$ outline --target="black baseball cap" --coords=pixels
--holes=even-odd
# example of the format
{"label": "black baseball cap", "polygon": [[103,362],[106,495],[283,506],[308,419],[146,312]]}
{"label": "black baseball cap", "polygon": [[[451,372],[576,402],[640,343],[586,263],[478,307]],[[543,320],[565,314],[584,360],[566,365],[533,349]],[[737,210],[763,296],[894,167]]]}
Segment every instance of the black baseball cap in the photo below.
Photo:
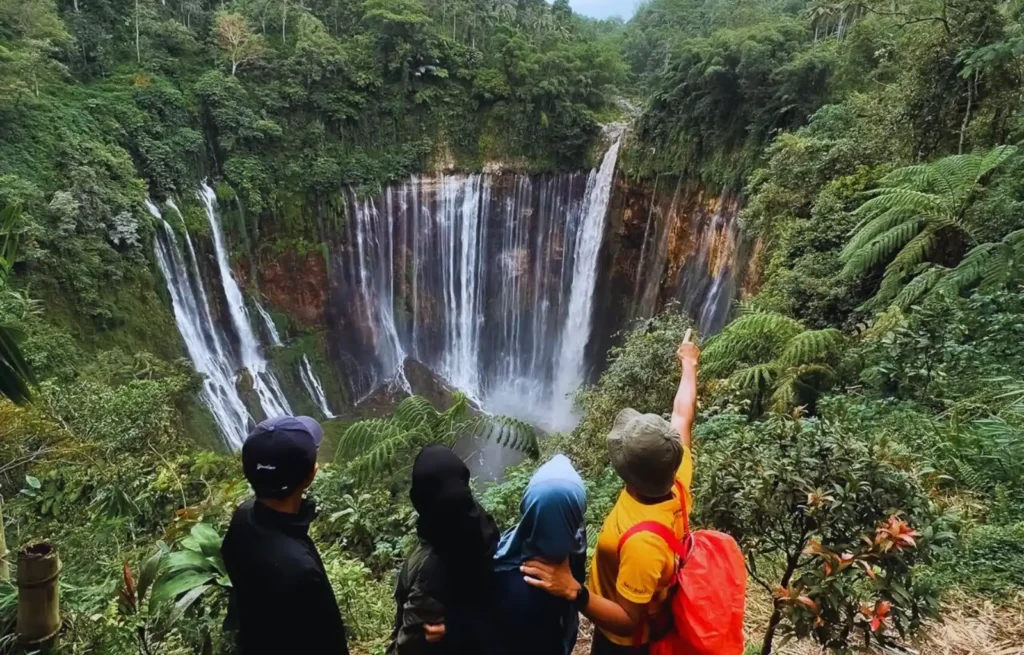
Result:
{"label": "black baseball cap", "polygon": [[315,419],[305,416],[279,416],[262,421],[247,437],[242,448],[243,473],[258,497],[281,498],[290,496],[308,477],[316,465],[318,449],[323,437],[323,429]]}

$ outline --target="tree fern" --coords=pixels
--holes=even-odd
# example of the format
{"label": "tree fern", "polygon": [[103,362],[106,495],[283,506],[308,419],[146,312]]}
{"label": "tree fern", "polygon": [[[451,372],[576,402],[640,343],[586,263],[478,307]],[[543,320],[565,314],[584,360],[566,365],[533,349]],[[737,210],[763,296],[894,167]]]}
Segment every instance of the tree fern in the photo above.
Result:
{"label": "tree fern", "polygon": [[957,295],[971,288],[979,287],[987,291],[999,288],[1024,277],[1024,228],[1010,233],[1000,242],[982,244],[971,250],[954,270],[953,268],[936,287],[936,291],[944,292]]}
{"label": "tree fern", "polygon": [[791,339],[777,361],[782,367],[792,368],[814,363],[830,360],[838,350],[843,341],[842,332],[836,329],[824,329],[822,330],[808,330],[797,335]]}
{"label": "tree fern", "polygon": [[[1001,146],[984,153],[950,156],[931,163],[897,169],[881,179],[877,189],[867,192],[868,198],[852,213],[860,220],[841,254],[845,275],[864,275],[885,263],[886,267],[877,297],[865,305],[863,309],[877,309],[899,297],[904,286],[916,279],[916,274],[934,255],[938,245],[945,240],[954,239],[970,242],[970,230],[965,218],[968,209],[995,170],[1016,153],[1016,146]],[[937,282],[938,273],[929,269],[929,278],[899,300],[904,304],[924,287]]]}
{"label": "tree fern", "polygon": [[535,429],[527,423],[508,417],[471,414],[468,400],[464,394],[455,393],[451,407],[439,413],[428,400],[419,396],[412,396],[402,401],[390,417],[360,421],[350,426],[340,438],[334,461],[345,464],[361,480],[384,474],[399,474],[407,470],[419,449],[430,444],[442,444],[452,448],[460,439],[472,437],[493,441],[499,445],[525,453],[532,457],[538,456],[539,450]]}
{"label": "tree fern", "polygon": [[773,358],[780,354],[788,341],[805,329],[799,321],[779,314],[766,312],[752,312],[743,314],[731,323],[718,335],[712,339],[702,354],[702,368],[705,374],[711,377],[726,377],[740,362],[763,362]]}
{"label": "tree fern", "polygon": [[819,393],[834,384],[836,376],[832,366],[845,342],[842,333],[836,329],[808,330],[797,320],[774,313],[753,312],[741,316],[710,341],[702,357],[702,368],[705,375],[711,378],[710,387],[734,390],[750,399],[752,411],[755,415],[763,409],[765,399],[769,397],[772,411],[785,412],[797,405],[813,403]]}

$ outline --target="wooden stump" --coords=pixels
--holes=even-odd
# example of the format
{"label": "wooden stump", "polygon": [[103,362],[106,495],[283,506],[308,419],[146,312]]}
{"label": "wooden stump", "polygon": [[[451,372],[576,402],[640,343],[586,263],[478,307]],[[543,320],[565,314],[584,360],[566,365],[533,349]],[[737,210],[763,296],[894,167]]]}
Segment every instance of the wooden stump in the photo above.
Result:
{"label": "wooden stump", "polygon": [[0,495],[0,582],[10,582],[8,557],[9,552],[6,546],[5,535],[3,520],[3,499]]}
{"label": "wooden stump", "polygon": [[17,608],[17,632],[20,643],[27,645],[45,645],[58,634],[61,624],[59,606],[59,595],[58,578],[61,566],[56,547],[52,544],[45,542],[39,542],[25,546],[19,551],[17,566],[18,603]]}

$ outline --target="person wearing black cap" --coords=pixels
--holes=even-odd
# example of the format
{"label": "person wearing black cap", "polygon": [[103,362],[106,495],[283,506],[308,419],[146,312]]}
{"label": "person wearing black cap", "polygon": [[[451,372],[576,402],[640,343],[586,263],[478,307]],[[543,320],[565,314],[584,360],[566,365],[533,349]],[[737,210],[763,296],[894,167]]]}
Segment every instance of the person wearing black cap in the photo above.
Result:
{"label": "person wearing black cap", "polygon": [[316,510],[303,496],[317,473],[317,451],[323,436],[322,428],[313,418],[283,416],[270,419],[258,425],[247,438],[242,449],[243,471],[256,496],[236,508],[222,546],[223,559],[233,586],[226,624],[237,626],[239,647],[242,655],[309,653],[348,654],[346,634],[339,608],[319,554],[307,532]]}

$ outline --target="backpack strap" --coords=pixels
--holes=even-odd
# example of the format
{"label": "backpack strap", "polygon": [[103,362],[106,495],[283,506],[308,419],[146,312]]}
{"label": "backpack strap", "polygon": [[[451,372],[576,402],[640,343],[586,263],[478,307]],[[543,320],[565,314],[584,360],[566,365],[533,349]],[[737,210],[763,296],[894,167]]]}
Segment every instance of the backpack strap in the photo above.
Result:
{"label": "backpack strap", "polygon": [[682,541],[675,535],[673,530],[667,526],[657,521],[644,521],[634,525],[625,532],[620,539],[618,546],[618,551],[620,554],[623,547],[628,539],[637,534],[642,532],[646,532],[655,534],[662,538],[669,547],[681,558],[685,558],[687,553]]}
{"label": "backpack strap", "polygon": [[674,485],[678,493],[682,507],[683,531],[682,539],[676,536],[673,530],[667,526],[657,521],[645,521],[635,524],[626,531],[619,540],[617,551],[620,553],[626,541],[637,533],[644,532],[649,532],[660,536],[681,559],[685,560],[690,552],[688,546],[690,533],[684,486],[677,480]]}
{"label": "backpack strap", "polygon": [[676,490],[679,495],[680,503],[682,507],[683,531],[683,540],[685,541],[690,533],[688,514],[686,502],[686,492],[684,487],[681,482],[677,479],[674,483]]}

